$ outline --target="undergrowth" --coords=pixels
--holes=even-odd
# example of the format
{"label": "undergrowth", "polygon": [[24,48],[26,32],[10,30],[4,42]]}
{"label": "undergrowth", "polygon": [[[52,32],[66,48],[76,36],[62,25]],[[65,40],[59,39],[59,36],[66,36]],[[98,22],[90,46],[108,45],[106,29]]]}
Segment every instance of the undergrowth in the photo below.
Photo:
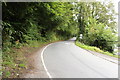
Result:
{"label": "undergrowth", "polygon": [[34,53],[34,51],[40,47],[42,47],[42,46],[47,44],[53,41],[42,42],[40,41],[28,41],[28,43],[20,44],[22,43],[17,43],[16,45],[12,45],[12,47],[6,47],[3,49],[2,56],[2,61],[3,59],[2,66],[2,70],[0,70],[1,72],[2,77],[5,78],[18,78],[20,74],[22,74],[25,69],[27,69],[27,64],[25,54],[29,55],[29,53]]}
{"label": "undergrowth", "polygon": [[93,51],[104,54],[110,56],[118,58],[120,58],[118,55],[113,55],[115,54],[105,51],[104,51],[94,46],[89,46],[84,44],[77,41],[76,40],[75,44],[80,47],[84,49]]}

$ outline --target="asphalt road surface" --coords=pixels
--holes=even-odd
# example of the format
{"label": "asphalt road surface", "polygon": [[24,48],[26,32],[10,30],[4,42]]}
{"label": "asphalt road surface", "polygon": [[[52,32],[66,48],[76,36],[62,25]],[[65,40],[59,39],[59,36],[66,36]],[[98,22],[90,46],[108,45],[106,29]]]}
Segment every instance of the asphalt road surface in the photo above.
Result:
{"label": "asphalt road surface", "polygon": [[45,65],[48,71],[52,78],[118,78],[118,64],[113,63],[109,61],[103,59],[99,57],[94,55],[83,49],[78,47],[74,44],[73,40],[67,40],[69,41],[64,41],[53,43],[46,48],[43,53],[43,57]]}

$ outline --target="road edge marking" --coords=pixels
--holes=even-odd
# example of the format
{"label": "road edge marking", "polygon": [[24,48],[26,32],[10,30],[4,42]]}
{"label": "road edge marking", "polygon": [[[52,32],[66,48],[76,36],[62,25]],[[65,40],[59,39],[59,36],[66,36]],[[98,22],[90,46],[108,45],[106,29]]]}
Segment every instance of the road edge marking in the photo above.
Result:
{"label": "road edge marking", "polygon": [[[117,60],[116,59],[117,62],[110,60],[105,57],[102,56],[102,57],[94,53],[93,52],[95,51],[91,52],[89,51],[91,50],[85,50],[87,51],[93,55],[103,59],[105,60],[113,63],[119,65],[118,57]],[[100,53],[96,52],[99,54],[102,54]],[[104,54],[103,53],[103,55],[104,55]],[[108,55],[107,54],[107,56],[108,56]],[[110,55],[110,57],[111,57],[111,56]]]}
{"label": "road edge marking", "polygon": [[51,45],[52,44],[54,43],[51,43],[49,44],[42,49],[41,56],[42,63],[45,70],[49,78],[53,78],[52,77],[48,71],[45,65],[45,63],[43,57],[43,53],[47,47]]}

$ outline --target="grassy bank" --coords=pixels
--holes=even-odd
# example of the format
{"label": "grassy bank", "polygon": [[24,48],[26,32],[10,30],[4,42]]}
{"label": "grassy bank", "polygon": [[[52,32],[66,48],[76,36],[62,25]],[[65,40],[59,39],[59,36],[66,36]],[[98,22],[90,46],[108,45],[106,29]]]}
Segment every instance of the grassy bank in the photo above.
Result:
{"label": "grassy bank", "polygon": [[120,56],[116,55],[115,55],[112,53],[101,50],[98,48],[93,46],[89,46],[84,44],[77,41],[76,40],[75,44],[80,47],[84,49],[93,51],[104,54],[109,56],[116,57],[116,58],[120,57]]}
{"label": "grassy bank", "polygon": [[30,41],[29,44],[23,43],[25,44],[21,44],[19,43],[13,47],[9,48],[1,54],[4,54],[2,55],[3,59],[2,65],[3,67],[3,71],[2,69],[3,73],[2,77],[5,78],[18,78],[20,74],[22,74],[25,69],[26,71],[27,67],[27,63],[26,59],[27,61],[26,57],[27,58],[26,56],[33,54],[41,47],[49,43],[54,42],[56,41],[41,42],[39,41]]}

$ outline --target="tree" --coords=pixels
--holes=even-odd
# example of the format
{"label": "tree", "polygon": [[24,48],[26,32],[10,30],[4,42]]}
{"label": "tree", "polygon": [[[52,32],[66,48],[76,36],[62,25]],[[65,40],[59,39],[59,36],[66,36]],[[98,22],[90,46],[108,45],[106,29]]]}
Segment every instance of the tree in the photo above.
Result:
{"label": "tree", "polygon": [[61,40],[68,39],[74,35],[77,34],[78,30],[78,27],[76,27],[76,23],[73,18],[73,5],[69,2],[63,3],[65,2],[39,2],[34,3],[30,2],[31,3],[25,2],[20,3],[18,2],[13,2],[15,3],[10,2],[6,2],[5,4],[3,3],[3,23],[3,43],[10,43],[10,45],[15,44],[16,41],[18,41],[21,43],[27,42],[27,43],[31,40],[47,41],[52,40],[56,40],[63,39]]}
{"label": "tree", "polygon": [[[78,3],[78,10],[79,14],[78,18],[79,26],[79,30],[80,30],[78,35],[82,34],[83,36],[82,42],[83,42],[88,45],[95,46],[96,46],[104,50],[111,52],[113,52],[114,44],[114,43],[116,40],[116,29],[115,14],[116,16],[114,9],[113,11],[113,7],[114,7],[112,3],[110,2],[107,4],[99,2],[92,2],[88,3],[82,2],[83,3]],[[112,35],[112,39],[111,37]],[[77,39],[79,39],[78,37]]]}

